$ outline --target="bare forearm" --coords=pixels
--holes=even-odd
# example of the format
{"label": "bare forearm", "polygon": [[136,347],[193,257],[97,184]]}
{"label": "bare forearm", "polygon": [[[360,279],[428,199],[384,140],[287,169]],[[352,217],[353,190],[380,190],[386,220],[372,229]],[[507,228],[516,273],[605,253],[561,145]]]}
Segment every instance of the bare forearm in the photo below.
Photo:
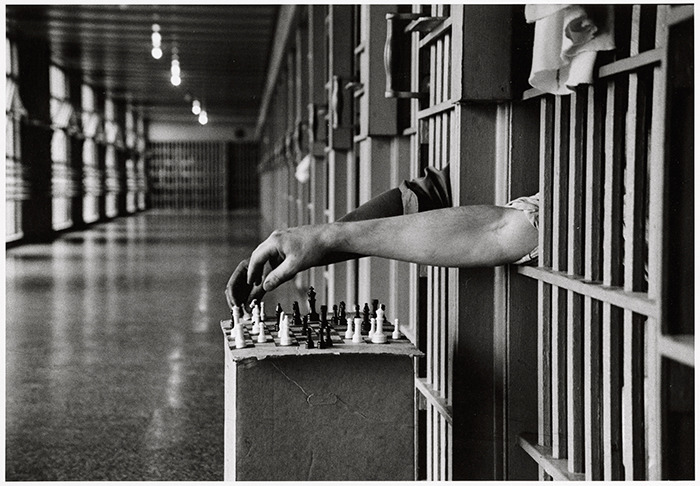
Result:
{"label": "bare forearm", "polygon": [[537,243],[537,232],[520,211],[496,206],[469,206],[440,209],[409,215],[345,223],[341,222],[328,225],[322,235],[328,248],[324,264],[362,256],[375,256],[425,264],[454,267],[473,267],[498,265],[514,261],[530,251]]}

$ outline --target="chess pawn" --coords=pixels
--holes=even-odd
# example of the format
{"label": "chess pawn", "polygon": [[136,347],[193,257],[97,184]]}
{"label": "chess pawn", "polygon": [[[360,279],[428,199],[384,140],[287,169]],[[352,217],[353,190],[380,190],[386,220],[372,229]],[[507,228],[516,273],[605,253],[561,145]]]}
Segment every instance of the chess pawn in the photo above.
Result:
{"label": "chess pawn", "polygon": [[397,340],[401,338],[401,334],[399,330],[399,319],[395,317],[394,322],[394,329],[392,335],[392,339]]}
{"label": "chess pawn", "polygon": [[301,320],[301,316],[298,302],[294,300],[293,307],[293,325],[296,326],[301,326],[302,324]]}
{"label": "chess pawn", "polygon": [[280,331],[287,317],[284,313],[281,313],[278,318],[278,321],[276,327],[276,331]]}
{"label": "chess pawn", "polygon": [[344,301],[341,301],[339,305],[339,324],[347,322],[346,321],[347,316],[346,313],[346,305]]}
{"label": "chess pawn", "polygon": [[377,317],[377,312],[379,305],[379,300],[377,299],[373,299],[372,302],[372,308],[371,317]]}
{"label": "chess pawn", "polygon": [[241,311],[239,306],[234,305],[232,309],[232,324],[234,328],[239,325],[241,318]]}
{"label": "chess pawn", "polygon": [[243,326],[239,324],[239,325],[234,328],[235,341],[235,345],[237,349],[245,348],[246,346],[245,337],[244,333]]}
{"label": "chess pawn", "polygon": [[253,325],[251,330],[251,334],[255,335],[259,333],[260,321],[260,313],[259,309],[256,305],[253,309]]}
{"label": "chess pawn", "polygon": [[362,318],[355,317],[354,322],[355,327],[354,329],[354,333],[352,337],[352,342],[355,343],[362,343],[362,337],[361,330],[362,322]]}
{"label": "chess pawn", "polygon": [[372,342],[378,344],[387,343],[387,338],[383,331],[384,315],[384,306],[377,310],[376,329],[372,336]]}
{"label": "chess pawn", "polygon": [[292,342],[289,333],[288,317],[285,316],[279,332],[280,338],[280,346],[288,346],[292,344]]}
{"label": "chess pawn", "polygon": [[263,323],[264,322],[266,317],[264,309],[264,303],[262,300],[259,305],[260,315],[260,319]]}
{"label": "chess pawn", "polygon": [[280,317],[283,312],[283,310],[281,306],[282,305],[278,303],[275,310],[276,314],[275,327],[276,329],[274,330],[278,330],[278,328],[280,321],[281,317]]}
{"label": "chess pawn", "polygon": [[257,341],[259,343],[264,343],[267,341],[267,337],[265,331],[265,326],[262,322],[259,327],[259,331]]}
{"label": "chess pawn", "polygon": [[363,310],[362,327],[362,332],[366,334],[368,334],[370,330],[371,325],[370,320],[370,311],[368,303],[365,303]]}
{"label": "chess pawn", "polygon": [[321,324],[320,326],[322,330],[324,329],[328,326],[327,315],[327,305],[321,305],[320,310],[321,308]]}
{"label": "chess pawn", "polygon": [[333,316],[331,320],[332,320],[333,325],[337,327],[339,323],[338,305],[333,305]]}
{"label": "chess pawn", "polygon": [[311,328],[307,327],[306,330],[306,338],[307,336],[306,347],[308,349],[312,349],[315,347],[314,344],[312,337],[312,332]]}
{"label": "chess pawn", "polygon": [[347,328],[345,334],[345,339],[352,339],[353,335],[353,320],[351,317],[347,317],[346,321],[347,323]]}
{"label": "chess pawn", "polygon": [[318,338],[318,348],[321,349],[325,349],[329,346],[325,338],[325,336],[324,329],[319,329]]}
{"label": "chess pawn", "polygon": [[370,328],[368,332],[368,334],[371,338],[374,334],[376,329],[377,319],[373,317],[371,317],[370,320]]}
{"label": "chess pawn", "polygon": [[327,347],[331,347],[333,346],[331,334],[331,329],[330,327],[326,327],[326,345]]}
{"label": "chess pawn", "polygon": [[308,316],[304,315],[302,319],[302,332],[306,333],[308,329],[311,329],[308,326]]}

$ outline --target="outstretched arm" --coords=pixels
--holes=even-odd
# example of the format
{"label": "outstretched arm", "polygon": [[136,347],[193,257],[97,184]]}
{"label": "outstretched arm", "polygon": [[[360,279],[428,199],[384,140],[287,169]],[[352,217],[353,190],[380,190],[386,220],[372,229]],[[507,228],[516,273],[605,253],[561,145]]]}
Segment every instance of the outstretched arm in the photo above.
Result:
{"label": "outstretched arm", "polygon": [[[364,256],[374,256],[425,264],[452,267],[474,267],[491,266],[514,262],[537,246],[538,233],[521,210],[485,205],[438,209],[414,214],[352,222],[340,222],[322,225],[305,226],[276,231],[253,251],[248,267],[247,284],[262,284],[266,291],[272,290],[298,273],[309,268]],[[263,280],[263,268],[268,261],[273,269]]]}

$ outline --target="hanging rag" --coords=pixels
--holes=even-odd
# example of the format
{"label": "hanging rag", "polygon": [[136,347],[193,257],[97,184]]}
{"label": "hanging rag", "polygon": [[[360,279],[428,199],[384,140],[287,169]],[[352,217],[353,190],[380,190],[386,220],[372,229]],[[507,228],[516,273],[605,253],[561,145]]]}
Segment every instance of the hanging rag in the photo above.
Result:
{"label": "hanging rag", "polygon": [[615,49],[614,38],[614,10],[612,6],[591,5],[587,6],[545,4],[547,5],[525,5],[525,16],[528,23],[535,22],[535,31],[532,66],[529,81],[533,87],[547,93],[562,95],[573,93],[573,88],[581,84],[589,84],[593,82],[593,71],[598,51]]}

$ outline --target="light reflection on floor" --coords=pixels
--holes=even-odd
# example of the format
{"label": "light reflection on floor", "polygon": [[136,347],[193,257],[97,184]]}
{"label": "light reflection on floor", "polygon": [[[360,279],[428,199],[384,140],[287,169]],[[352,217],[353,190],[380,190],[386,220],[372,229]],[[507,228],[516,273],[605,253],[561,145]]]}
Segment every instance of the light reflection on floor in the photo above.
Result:
{"label": "light reflection on floor", "polygon": [[223,480],[223,357],[218,321],[228,315],[222,290],[230,272],[241,258],[248,255],[257,240],[257,221],[251,214],[147,213],[94,226],[86,231],[67,233],[53,243],[21,246],[6,251],[6,480]]}

